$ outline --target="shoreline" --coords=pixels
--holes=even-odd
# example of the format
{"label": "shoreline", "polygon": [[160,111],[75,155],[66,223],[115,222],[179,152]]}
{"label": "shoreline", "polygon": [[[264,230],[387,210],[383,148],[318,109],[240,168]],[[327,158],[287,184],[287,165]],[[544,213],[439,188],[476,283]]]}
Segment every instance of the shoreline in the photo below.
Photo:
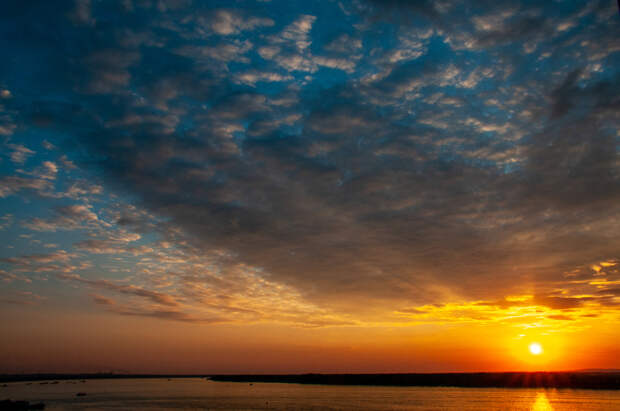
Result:
{"label": "shoreline", "polygon": [[216,382],[265,383],[280,383],[352,386],[439,387],[482,388],[535,388],[570,389],[620,390],[620,371],[534,372],[424,373],[340,374],[192,374],[116,374],[112,373],[70,374],[39,373],[35,374],[0,374],[0,384],[19,382],[38,382],[42,384],[50,384],[45,381],[61,381],[72,380],[81,381],[107,379],[162,379],[201,378]]}
{"label": "shoreline", "polygon": [[266,383],[294,383],[298,384],[374,386],[419,387],[449,387],[472,388],[536,388],[571,389],[620,390],[620,372],[505,372],[497,373],[436,373],[378,374],[307,374],[285,375],[213,375],[209,377],[212,381],[225,382]]}

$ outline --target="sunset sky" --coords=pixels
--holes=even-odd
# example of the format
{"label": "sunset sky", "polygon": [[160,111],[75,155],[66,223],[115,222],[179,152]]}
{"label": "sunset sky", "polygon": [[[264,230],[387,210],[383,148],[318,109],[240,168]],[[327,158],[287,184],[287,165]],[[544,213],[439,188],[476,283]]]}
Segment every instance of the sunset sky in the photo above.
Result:
{"label": "sunset sky", "polygon": [[[7,1],[0,17],[0,372],[164,372],[168,373],[497,371],[620,368],[620,18],[617,1],[401,0],[245,1],[139,0]],[[532,342],[542,346],[539,356],[529,352]]]}

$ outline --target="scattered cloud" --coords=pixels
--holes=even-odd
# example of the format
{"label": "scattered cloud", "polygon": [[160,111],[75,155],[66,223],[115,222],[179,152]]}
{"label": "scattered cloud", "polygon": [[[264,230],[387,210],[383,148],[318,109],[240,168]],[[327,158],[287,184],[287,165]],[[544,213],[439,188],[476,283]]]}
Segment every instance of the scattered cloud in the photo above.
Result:
{"label": "scattered cloud", "polygon": [[71,281],[85,284],[97,289],[103,289],[123,294],[140,297],[149,300],[154,303],[167,306],[177,306],[178,304],[172,296],[162,293],[145,289],[137,286],[131,285],[117,284],[107,280],[92,280],[83,278],[76,274],[60,274],[59,278]]}
{"label": "scattered cloud", "polygon": [[253,30],[262,27],[270,27],[274,25],[274,21],[269,18],[250,17],[245,19],[236,12],[229,10],[217,10],[214,14],[211,21],[211,28],[216,34],[225,35],[237,34],[242,31]]}
{"label": "scattered cloud", "polygon": [[97,226],[102,223],[94,212],[86,205],[72,205],[68,206],[57,207],[54,211],[55,216],[47,219],[39,218],[34,218],[29,221],[23,222],[23,226],[34,231],[46,231],[69,230],[74,230],[88,227]]}
{"label": "scattered cloud", "polygon": [[13,162],[18,164],[22,164],[31,156],[36,153],[32,150],[31,150],[23,145],[17,144],[7,144],[7,146],[11,151],[10,158]]}

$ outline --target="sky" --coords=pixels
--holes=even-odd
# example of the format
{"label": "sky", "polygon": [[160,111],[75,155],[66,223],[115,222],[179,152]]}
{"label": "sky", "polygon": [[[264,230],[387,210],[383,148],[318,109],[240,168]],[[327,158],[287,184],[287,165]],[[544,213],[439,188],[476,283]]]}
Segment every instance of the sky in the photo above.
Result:
{"label": "sky", "polygon": [[[548,370],[620,367],[620,66],[620,16],[616,1],[421,0],[221,1],[175,0],[97,0],[9,2],[0,15],[0,326],[0,372],[394,372]],[[532,356],[526,347],[537,341],[544,353]]]}

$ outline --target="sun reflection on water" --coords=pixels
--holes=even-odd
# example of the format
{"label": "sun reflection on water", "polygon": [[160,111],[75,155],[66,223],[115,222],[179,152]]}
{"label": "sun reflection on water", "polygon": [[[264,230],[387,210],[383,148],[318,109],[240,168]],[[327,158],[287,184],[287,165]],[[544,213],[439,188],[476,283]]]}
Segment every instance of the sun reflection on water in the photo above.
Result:
{"label": "sun reflection on water", "polygon": [[544,392],[540,392],[539,394],[538,392],[536,399],[531,408],[531,411],[553,411],[553,408]]}

